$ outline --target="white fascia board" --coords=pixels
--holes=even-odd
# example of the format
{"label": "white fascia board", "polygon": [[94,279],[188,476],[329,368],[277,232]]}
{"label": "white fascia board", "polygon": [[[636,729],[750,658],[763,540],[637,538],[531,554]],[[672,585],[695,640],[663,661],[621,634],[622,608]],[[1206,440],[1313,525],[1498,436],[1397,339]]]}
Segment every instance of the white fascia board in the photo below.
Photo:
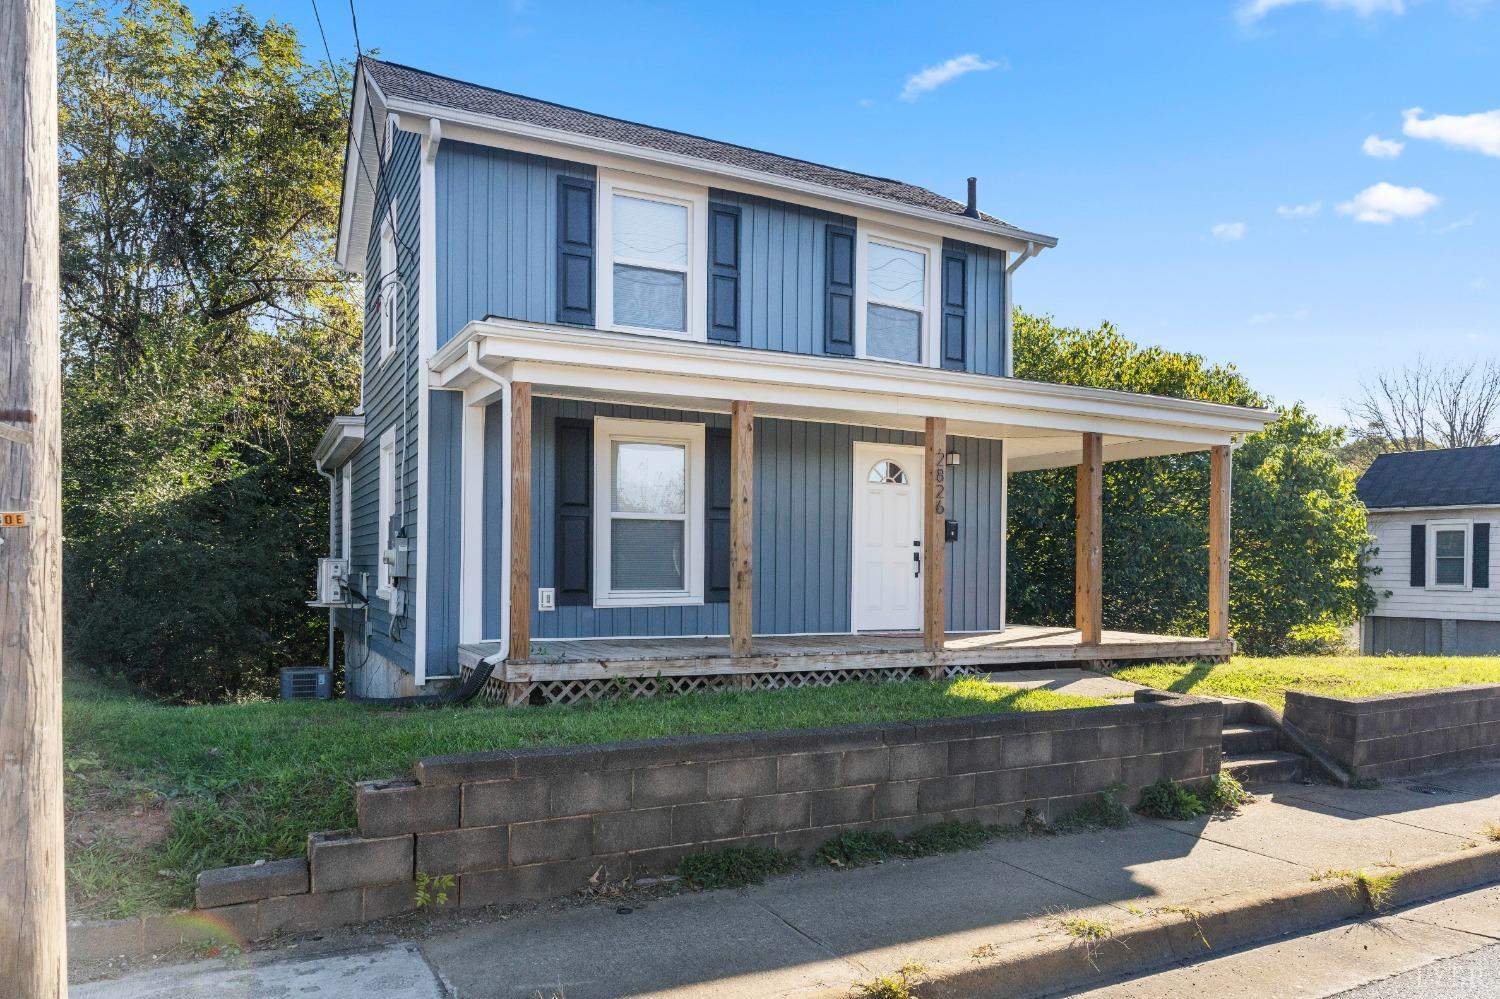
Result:
{"label": "white fascia board", "polygon": [[1386,514],[1421,513],[1430,513],[1438,516],[1451,515],[1453,511],[1462,510],[1491,510],[1500,511],[1500,504],[1450,504],[1441,506],[1376,507],[1367,507],[1367,517],[1371,517]]}
{"label": "white fascia board", "polygon": [[[968,242],[1014,251],[1026,251],[1028,243],[1055,248],[1058,238],[1004,224],[987,222],[730,164],[514,121],[510,119],[395,97],[386,106],[424,127],[432,117],[441,121],[444,137],[478,144],[495,146],[619,170],[641,172],[656,176],[797,203],[840,214],[854,215],[884,224],[910,227],[915,219],[924,231]],[[403,119],[402,128],[416,128]]]}
{"label": "white fascia board", "polygon": [[[373,213],[375,193],[364,173],[368,170],[371,178],[378,178],[381,165],[378,156],[372,170],[368,163],[361,169],[361,161],[365,156],[366,142],[374,138],[368,105],[372,100],[378,109],[389,106],[378,85],[363,69],[356,75],[345,161],[343,186],[335,256],[335,263],[347,273],[359,275],[364,272],[367,247],[356,244],[353,240],[353,226],[356,216]],[[378,120],[384,120],[385,110],[374,117]]]}
{"label": "white fascia board", "polygon": [[[601,390],[686,397],[732,399],[825,410],[854,410],[911,417],[944,416],[957,421],[1075,432],[1101,432],[1116,436],[1208,445],[1230,443],[1235,437],[1259,431],[1277,415],[1264,410],[879,362],[701,344],[683,345],[680,341],[508,320],[473,321],[433,357],[434,384],[457,387],[478,376],[464,371],[473,362],[517,380]],[[469,355],[469,341],[478,341],[476,355]]]}
{"label": "white fascia board", "polygon": [[342,465],[362,444],[365,436],[365,418],[361,415],[335,416],[314,451],[314,460],[320,471],[329,471]]}

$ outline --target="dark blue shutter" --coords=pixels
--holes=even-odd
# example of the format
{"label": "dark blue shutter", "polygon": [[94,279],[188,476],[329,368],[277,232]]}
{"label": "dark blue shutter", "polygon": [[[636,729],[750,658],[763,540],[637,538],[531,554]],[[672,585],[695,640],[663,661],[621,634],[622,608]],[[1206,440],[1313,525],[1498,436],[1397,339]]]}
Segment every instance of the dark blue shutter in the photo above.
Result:
{"label": "dark blue shutter", "polygon": [[712,203],[709,208],[708,277],[709,286],[708,297],[709,314],[708,339],[723,342],[736,343],[740,341],[740,229],[741,215],[739,207]]}
{"label": "dark blue shutter", "polygon": [[705,603],[724,603],[730,600],[730,527],[732,492],[731,479],[731,431],[723,428],[709,428],[706,433],[705,473],[706,477]]}
{"label": "dark blue shutter", "polygon": [[592,601],[591,586],[592,564],[592,493],[593,428],[590,420],[558,418],[555,425],[556,501],[555,563],[554,580],[556,604],[560,606],[589,605]]}
{"label": "dark blue shutter", "polygon": [[1472,586],[1476,588],[1489,588],[1490,528],[1489,523],[1475,523],[1472,530],[1471,572]]}
{"label": "dark blue shutter", "polygon": [[594,327],[594,184],[591,179],[566,176],[559,176],[558,181],[557,293],[557,322]]}
{"label": "dark blue shutter", "polygon": [[967,285],[967,254],[961,250],[945,249],[943,253],[942,284],[941,366],[946,369],[962,371],[966,368],[965,343],[966,339]]}
{"label": "dark blue shutter", "polygon": [[1409,584],[1413,587],[1425,587],[1426,549],[1426,524],[1417,524],[1410,527],[1410,559]]}
{"label": "dark blue shutter", "polygon": [[825,352],[832,355],[853,356],[855,352],[854,334],[855,280],[855,229],[831,224],[826,227],[825,266]]}

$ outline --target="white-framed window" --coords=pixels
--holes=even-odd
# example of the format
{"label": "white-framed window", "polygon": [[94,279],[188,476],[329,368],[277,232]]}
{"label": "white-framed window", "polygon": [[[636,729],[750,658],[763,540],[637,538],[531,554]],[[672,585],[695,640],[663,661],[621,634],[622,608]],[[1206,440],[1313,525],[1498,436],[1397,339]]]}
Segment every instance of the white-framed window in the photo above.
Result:
{"label": "white-framed window", "polygon": [[1469,590],[1472,585],[1472,521],[1449,520],[1429,522],[1427,526],[1427,589],[1446,589]]}
{"label": "white-framed window", "polygon": [[352,475],[353,463],[352,459],[343,465],[339,473],[340,493],[340,522],[341,528],[339,556],[345,559],[352,559]]}
{"label": "white-framed window", "polygon": [[599,418],[595,422],[594,606],[603,607],[702,604],[704,572],[704,479],[705,431],[704,424]]}
{"label": "white-framed window", "polygon": [[917,235],[860,226],[857,248],[856,267],[856,352],[858,356],[935,367],[939,362],[937,308],[941,247]]}
{"label": "white-framed window", "polygon": [[706,341],[707,189],[601,171],[598,184],[599,206],[597,284],[598,324],[599,328]]}
{"label": "white-framed window", "polygon": [[399,286],[395,229],[396,205],[392,202],[389,212],[381,224],[380,237],[380,270],[377,300],[379,309],[378,326],[380,341],[380,359],[382,364],[396,353],[398,332],[397,313],[399,299],[397,294]]}
{"label": "white-framed window", "polygon": [[395,427],[391,427],[382,434],[380,441],[378,482],[377,525],[377,597],[388,600],[393,594],[392,580],[389,567],[384,558],[386,550],[394,545],[393,519],[396,513],[397,495],[397,456]]}

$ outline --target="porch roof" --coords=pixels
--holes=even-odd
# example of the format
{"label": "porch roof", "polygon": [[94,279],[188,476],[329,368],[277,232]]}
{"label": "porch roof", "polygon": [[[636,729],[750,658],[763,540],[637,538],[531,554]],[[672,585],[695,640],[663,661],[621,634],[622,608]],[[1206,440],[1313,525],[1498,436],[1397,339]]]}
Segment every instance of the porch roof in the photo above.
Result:
{"label": "porch roof", "polygon": [[1271,411],[1099,389],[1055,384],[860,359],[786,353],[490,317],[469,323],[434,355],[431,364],[431,387],[464,390],[474,404],[496,393],[500,381],[528,381],[538,395],[726,413],[734,399],[755,403],[757,416],[921,431],[925,417],[946,417],[950,435],[1008,440],[1008,465],[1012,472],[1077,465],[1084,432],[1102,433],[1105,461],[1195,451],[1236,442],[1275,419]]}

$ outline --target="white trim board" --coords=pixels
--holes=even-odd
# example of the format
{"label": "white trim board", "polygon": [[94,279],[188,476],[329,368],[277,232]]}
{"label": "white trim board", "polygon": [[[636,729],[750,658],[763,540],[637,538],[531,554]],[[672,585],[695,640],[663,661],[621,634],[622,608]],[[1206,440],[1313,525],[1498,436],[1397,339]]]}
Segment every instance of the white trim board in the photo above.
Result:
{"label": "white trim board", "polygon": [[866,360],[748,350],[711,344],[682,345],[682,341],[507,320],[471,322],[433,358],[431,382],[435,387],[464,387],[498,377],[529,381],[540,395],[586,394],[608,401],[634,401],[676,408],[723,410],[731,399],[755,402],[759,416],[921,430],[925,417],[947,417],[953,435],[1010,440],[1010,471],[1076,464],[1081,432],[1105,433],[1106,460],[1190,451],[1231,444],[1275,419],[1269,411],[1095,389],[1031,382],[900,364],[874,364]]}

